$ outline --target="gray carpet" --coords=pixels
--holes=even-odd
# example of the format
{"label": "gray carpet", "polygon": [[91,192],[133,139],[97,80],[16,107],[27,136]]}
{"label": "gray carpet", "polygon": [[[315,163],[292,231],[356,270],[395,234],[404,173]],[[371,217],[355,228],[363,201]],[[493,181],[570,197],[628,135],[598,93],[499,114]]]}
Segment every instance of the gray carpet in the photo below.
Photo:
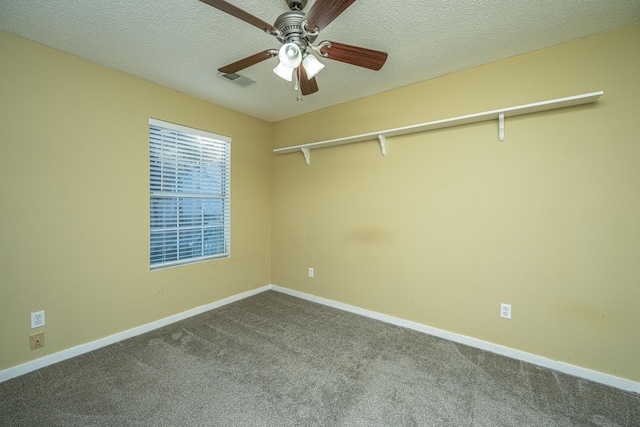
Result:
{"label": "gray carpet", "polygon": [[33,372],[0,384],[0,426],[496,426],[640,426],[640,396],[416,332],[270,291],[125,341]]}

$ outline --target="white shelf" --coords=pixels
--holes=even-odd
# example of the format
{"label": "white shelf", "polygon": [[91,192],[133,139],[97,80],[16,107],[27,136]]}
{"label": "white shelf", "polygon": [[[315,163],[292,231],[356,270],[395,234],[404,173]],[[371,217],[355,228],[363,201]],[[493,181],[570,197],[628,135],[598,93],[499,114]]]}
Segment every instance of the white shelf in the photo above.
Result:
{"label": "white shelf", "polygon": [[499,120],[499,140],[504,141],[504,118],[586,104],[595,103],[604,92],[598,91],[589,93],[528,104],[445,119],[397,128],[373,132],[352,136],[275,149],[272,151],[282,154],[303,151],[307,164],[310,164],[310,150],[315,149],[374,140],[379,140],[381,146],[382,154],[386,155],[386,138],[413,133],[422,132],[438,129],[463,125],[490,120]]}

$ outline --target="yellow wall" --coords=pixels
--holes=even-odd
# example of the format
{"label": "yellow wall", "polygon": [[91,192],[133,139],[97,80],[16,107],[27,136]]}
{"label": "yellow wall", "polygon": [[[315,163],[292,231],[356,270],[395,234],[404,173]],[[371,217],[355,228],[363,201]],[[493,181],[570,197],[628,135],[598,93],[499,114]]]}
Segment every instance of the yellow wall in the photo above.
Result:
{"label": "yellow wall", "polygon": [[[2,32],[0,36],[0,370],[264,285],[270,283],[270,210],[271,124],[211,104]],[[159,271],[149,272],[149,165],[148,122],[150,117],[232,136],[232,258]],[[45,348],[29,351],[30,311],[46,310]]]}
{"label": "yellow wall", "polygon": [[[490,122],[389,139],[387,156],[382,158],[377,141],[311,151],[311,166],[305,164],[301,153],[274,155],[272,179],[272,280],[275,284],[640,382],[640,179],[640,25],[634,25],[297,117],[273,124],[274,148],[330,139],[599,90],[606,91],[596,104],[506,119],[506,142],[498,143],[497,123]],[[499,319],[499,304],[512,304],[513,320]],[[315,279],[307,278],[307,267],[315,267]]]}
{"label": "yellow wall", "polygon": [[[0,34],[0,370],[271,283],[343,302],[640,382],[637,355],[640,351],[640,168],[640,83],[640,25],[636,25],[271,124],[190,97],[5,33]],[[232,136],[232,258],[154,272],[148,272],[148,116]],[[507,119],[506,142],[497,142],[497,124],[491,122],[389,139],[388,157],[382,157],[376,141],[313,151],[311,166],[305,165],[301,154],[271,155],[271,144],[278,147],[356,134],[597,90],[606,92],[597,104]],[[43,350],[28,351],[29,312],[46,309],[46,346]],[[499,303],[513,304],[513,320],[498,318]],[[315,279],[307,278],[307,267],[315,267]]]}

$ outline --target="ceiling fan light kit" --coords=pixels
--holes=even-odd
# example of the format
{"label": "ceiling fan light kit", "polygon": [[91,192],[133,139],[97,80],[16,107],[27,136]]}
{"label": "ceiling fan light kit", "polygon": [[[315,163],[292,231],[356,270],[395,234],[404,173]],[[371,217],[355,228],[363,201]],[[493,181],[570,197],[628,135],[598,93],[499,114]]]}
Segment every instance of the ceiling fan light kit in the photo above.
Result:
{"label": "ceiling fan light kit", "polygon": [[305,69],[308,78],[313,78],[326,66],[320,62],[317,58],[308,52],[304,57],[302,64]]}
{"label": "ceiling fan light kit", "polygon": [[292,81],[294,70],[302,63],[302,53],[299,47],[294,43],[286,43],[280,48],[278,56],[280,61],[278,65],[274,70],[275,73],[282,78],[288,81]]}
{"label": "ceiling fan light kit", "polygon": [[295,90],[299,89],[302,95],[309,95],[318,91],[316,76],[325,66],[310,51],[314,51],[322,57],[377,71],[384,65],[388,55],[384,52],[328,41],[314,44],[319,33],[356,0],[316,0],[307,14],[302,12],[308,0],[285,0],[291,11],[279,15],[273,26],[224,0],[199,0],[205,3],[259,28],[268,34],[276,37],[282,44],[279,50],[272,49],[250,56],[218,69],[223,73],[236,73],[243,69],[278,55],[280,63],[273,69],[276,74],[289,82],[296,76]]}
{"label": "ceiling fan light kit", "polygon": [[294,43],[286,43],[280,48],[279,53],[279,58],[281,64],[293,69],[299,66],[302,61],[302,53],[299,47]]}
{"label": "ceiling fan light kit", "polygon": [[293,73],[294,69],[286,66],[281,63],[279,63],[277,67],[273,70],[275,74],[276,74],[283,79],[288,81],[292,81],[293,79]]}

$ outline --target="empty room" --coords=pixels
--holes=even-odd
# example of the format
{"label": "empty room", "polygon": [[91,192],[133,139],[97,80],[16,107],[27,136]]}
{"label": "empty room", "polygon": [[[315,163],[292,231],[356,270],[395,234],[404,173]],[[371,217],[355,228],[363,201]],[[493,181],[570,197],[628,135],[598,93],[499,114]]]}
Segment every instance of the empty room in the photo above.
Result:
{"label": "empty room", "polygon": [[0,425],[422,426],[640,426],[640,0],[511,1],[253,0],[34,1],[2,0],[0,10]]}

